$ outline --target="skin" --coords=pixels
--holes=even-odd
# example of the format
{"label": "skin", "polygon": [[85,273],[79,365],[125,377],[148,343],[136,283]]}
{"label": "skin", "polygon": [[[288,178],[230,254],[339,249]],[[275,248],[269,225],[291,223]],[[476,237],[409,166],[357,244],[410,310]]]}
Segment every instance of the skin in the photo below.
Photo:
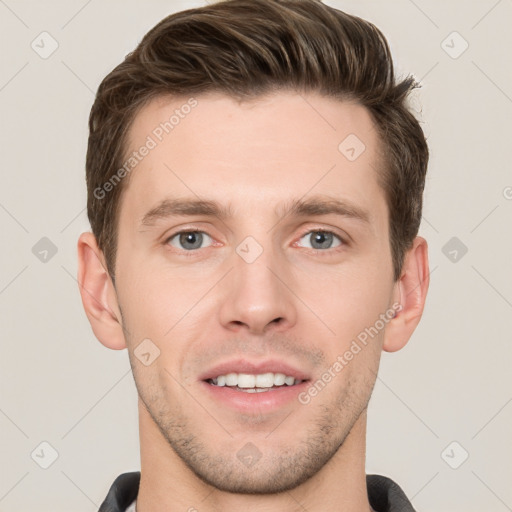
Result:
{"label": "skin", "polygon": [[[197,96],[198,105],[132,171],[121,201],[115,286],[107,272],[104,257],[91,233],[82,233],[78,243],[79,267],[78,276],[84,308],[97,339],[112,350],[127,348],[139,396],[141,482],[136,510],[263,511],[323,510],[370,511],[364,470],[367,408],[383,351],[393,352],[404,347],[422,316],[429,278],[426,241],[418,236],[406,256],[400,279],[394,281],[389,239],[388,208],[376,175],[382,162],[379,137],[368,111],[360,105],[309,94],[282,91],[241,103],[220,93]],[[214,365],[239,356],[256,362],[268,358],[286,361],[317,381],[350,346],[352,341],[397,302],[402,308],[306,406],[295,399],[271,412],[256,410],[241,413],[211,399],[198,377]],[[233,216],[225,218],[201,215],[164,217],[142,227],[142,217],[163,199],[170,197],[211,199],[225,206],[230,202]],[[340,199],[367,213],[367,220],[333,214],[299,217],[275,211],[295,199],[315,196]],[[129,136],[130,150],[138,149],[157,126],[187,99],[154,99],[137,115]],[[337,148],[348,134],[356,134],[367,149],[354,161],[349,161]],[[248,264],[235,250],[250,235],[264,250],[254,262]],[[161,351],[159,357],[146,367],[133,352],[147,338]],[[201,248],[190,250],[194,243],[171,235],[188,228],[204,232]],[[249,468],[236,455],[250,441],[261,457]],[[314,242],[316,229],[328,230],[336,235],[321,246]]]}

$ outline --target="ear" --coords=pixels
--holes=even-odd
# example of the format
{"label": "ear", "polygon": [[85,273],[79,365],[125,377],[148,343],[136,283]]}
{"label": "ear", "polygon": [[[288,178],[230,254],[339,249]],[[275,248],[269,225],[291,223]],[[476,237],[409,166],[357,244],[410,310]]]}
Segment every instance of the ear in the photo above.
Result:
{"label": "ear", "polygon": [[84,309],[96,337],[102,344],[111,349],[118,350],[127,348],[122,326],[122,319],[118,303],[115,288],[108,272],[102,251],[99,249],[93,233],[85,232],[80,235],[78,242],[78,280],[80,292]]}
{"label": "ear", "polygon": [[395,302],[401,305],[394,318],[387,324],[384,336],[383,349],[387,352],[393,352],[399,350],[405,346],[419,322],[422,316],[429,284],[428,247],[426,240],[421,237],[416,237],[411,247],[405,256],[401,275],[395,284],[393,295]]}

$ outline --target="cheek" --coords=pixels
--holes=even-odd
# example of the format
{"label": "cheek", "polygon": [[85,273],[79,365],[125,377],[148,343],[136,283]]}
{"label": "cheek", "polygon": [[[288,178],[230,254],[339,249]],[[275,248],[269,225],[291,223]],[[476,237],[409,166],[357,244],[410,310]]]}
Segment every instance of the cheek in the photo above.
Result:
{"label": "cheek", "polygon": [[[209,306],[206,298],[201,299],[211,285],[206,286],[204,280],[191,281],[185,278],[162,276],[162,272],[146,271],[137,275],[133,274],[132,279],[124,281],[119,293],[125,324],[125,334],[133,365],[138,366],[138,371],[134,378],[138,379],[142,387],[147,387],[146,392],[150,401],[152,395],[166,396],[167,391],[179,393],[180,389],[173,389],[176,384],[172,376],[187,386],[186,377],[182,369],[190,353],[198,350],[197,343],[201,340],[200,327],[210,320],[213,311],[205,311]],[[150,352],[155,361],[145,368],[138,359],[139,354]]]}
{"label": "cheek", "polygon": [[[149,366],[145,366],[134,360],[133,375],[138,394],[148,410],[162,420],[169,419],[177,416],[179,403],[179,398],[184,395],[171,376],[166,368],[162,357],[159,358]],[[171,368],[170,373],[175,374]],[[172,401],[169,397],[173,397]]]}
{"label": "cheek", "polygon": [[168,332],[187,312],[198,299],[202,288],[193,284],[182,278],[176,277],[176,273],[167,273],[146,261],[134,259],[119,264],[118,285],[118,296],[123,312],[123,317],[129,322],[128,328],[137,336],[163,338]]}
{"label": "cheek", "polygon": [[309,273],[307,280],[301,287],[304,299],[331,330],[336,338],[343,344],[355,337],[364,329],[373,325],[388,308],[393,287],[392,278],[384,279],[383,275],[389,273],[389,269],[385,268],[382,262],[376,261],[374,265],[366,264],[359,266],[341,267],[338,272],[331,271],[320,278],[320,274]]}

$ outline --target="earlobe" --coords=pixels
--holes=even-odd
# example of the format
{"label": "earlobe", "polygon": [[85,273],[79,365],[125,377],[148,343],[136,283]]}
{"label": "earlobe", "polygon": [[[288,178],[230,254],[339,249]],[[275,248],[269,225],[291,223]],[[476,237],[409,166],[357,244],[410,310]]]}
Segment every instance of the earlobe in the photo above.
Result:
{"label": "earlobe", "polygon": [[424,307],[429,284],[428,247],[426,240],[421,237],[416,237],[411,247],[405,256],[401,276],[395,284],[395,297],[399,297],[400,309],[386,327],[383,345],[383,350],[390,352],[398,351],[405,346],[420,321]]}
{"label": "earlobe", "polygon": [[117,301],[117,295],[111,279],[106,269],[103,256],[92,233],[87,232],[80,235],[78,242],[78,282],[83,306],[96,338],[106,347],[116,350],[126,349],[126,343],[121,322],[122,319]]}

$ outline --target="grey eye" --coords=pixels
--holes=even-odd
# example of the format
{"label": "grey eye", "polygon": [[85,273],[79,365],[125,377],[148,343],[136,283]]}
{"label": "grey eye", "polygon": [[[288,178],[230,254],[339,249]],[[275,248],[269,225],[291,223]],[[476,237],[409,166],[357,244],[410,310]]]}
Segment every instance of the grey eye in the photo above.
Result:
{"label": "grey eye", "polygon": [[[327,231],[322,231],[318,230],[316,231],[312,231],[303,236],[300,240],[304,240],[305,239],[310,241],[310,246],[305,246],[316,250],[321,249],[329,249],[341,245],[342,241],[338,236],[331,232]],[[338,244],[332,245],[334,240],[335,242],[337,238]]]}
{"label": "grey eye", "polygon": [[195,250],[203,247],[203,242],[207,241],[207,239],[212,239],[207,234],[200,231],[184,231],[174,235],[169,240],[170,245],[179,249],[190,250]]}

